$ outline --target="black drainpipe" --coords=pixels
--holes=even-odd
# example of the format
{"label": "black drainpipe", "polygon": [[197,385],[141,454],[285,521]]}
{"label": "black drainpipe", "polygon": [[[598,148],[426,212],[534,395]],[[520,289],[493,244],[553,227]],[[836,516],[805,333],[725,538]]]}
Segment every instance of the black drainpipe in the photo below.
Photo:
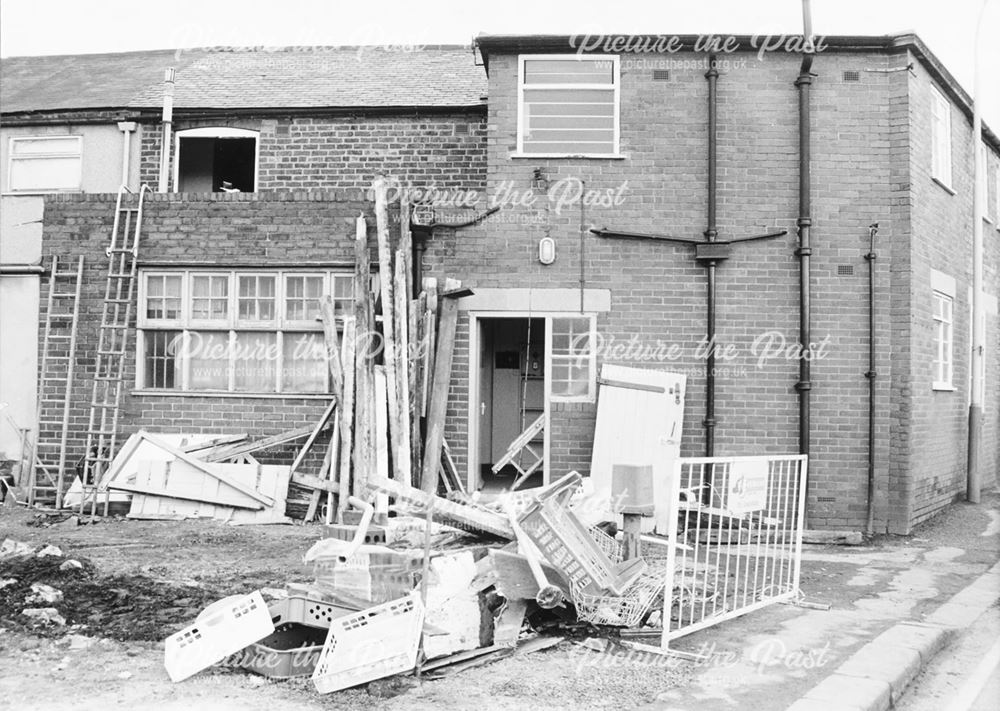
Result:
{"label": "black drainpipe", "polygon": [[875,261],[877,256],[874,250],[875,242],[875,236],[878,230],[878,223],[873,223],[869,228],[870,245],[869,253],[864,256],[869,265],[869,368],[865,375],[869,383],[868,441],[867,515],[866,533],[869,538],[874,534],[875,467],[875,414],[876,400],[875,381],[877,376],[876,371],[875,310]]}
{"label": "black drainpipe", "polygon": [[800,247],[796,251],[800,264],[800,341],[802,352],[800,359],[799,379],[796,386],[799,396],[799,449],[801,454],[808,455],[810,450],[810,416],[811,362],[807,356],[811,341],[810,266],[811,247],[810,242],[811,217],[810,176],[810,108],[809,94],[812,81],[811,68],[813,57],[810,4],[810,0],[803,0],[804,35],[805,43],[799,75],[795,82],[799,97],[799,216],[797,222]]}
{"label": "black drainpipe", "polygon": [[[706,406],[704,423],[705,433],[705,456],[710,457],[714,456],[715,428],[715,367],[716,363],[715,344],[716,316],[716,260],[708,260],[707,265],[707,325],[706,332],[709,348],[706,361]],[[719,74],[716,67],[716,59],[713,54],[710,58],[710,67],[706,74],[709,98],[708,115],[708,192],[707,227],[703,234],[708,242],[715,242],[718,235],[717,224],[717,83]]]}

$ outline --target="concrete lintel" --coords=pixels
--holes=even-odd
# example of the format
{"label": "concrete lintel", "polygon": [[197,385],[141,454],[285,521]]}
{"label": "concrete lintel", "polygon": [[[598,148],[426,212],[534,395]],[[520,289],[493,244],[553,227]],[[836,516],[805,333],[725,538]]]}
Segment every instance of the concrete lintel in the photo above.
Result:
{"label": "concrete lintel", "polygon": [[[475,295],[459,300],[459,310],[469,311],[559,312],[571,313],[580,311],[580,290],[569,288],[482,288],[472,285]],[[611,310],[611,291],[607,289],[584,289],[583,310],[589,312],[606,312]]]}

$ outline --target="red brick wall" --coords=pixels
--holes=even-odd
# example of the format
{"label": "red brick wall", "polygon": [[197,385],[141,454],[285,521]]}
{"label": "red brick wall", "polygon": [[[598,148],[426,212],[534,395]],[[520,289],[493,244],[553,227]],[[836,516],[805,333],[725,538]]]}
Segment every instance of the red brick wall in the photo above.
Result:
{"label": "red brick wall", "polygon": [[[910,459],[909,474],[910,498],[908,516],[910,526],[933,515],[948,503],[965,496],[968,434],[968,390],[971,344],[969,291],[972,281],[972,197],[973,193],[971,120],[953,103],[951,112],[952,132],[952,194],[931,178],[931,85],[941,88],[918,62],[909,81],[911,221],[912,225],[910,310],[909,433]],[[956,282],[954,309],[954,392],[931,390],[934,350],[931,269],[953,276]],[[987,316],[987,367],[982,460],[987,487],[995,482],[998,463],[998,412],[1000,376],[997,319],[995,314]],[[998,234],[993,224],[984,223],[986,292],[996,296],[1000,290]],[[997,154],[990,150],[989,167],[997,165]],[[909,529],[900,521],[900,533]]]}
{"label": "red brick wall", "polygon": [[[353,264],[355,220],[359,213],[368,214],[374,238],[374,218],[362,192],[312,193],[290,191],[279,193],[147,196],[140,245],[140,263],[180,263],[227,266],[274,266],[278,261],[287,264]],[[46,196],[46,216],[43,237],[43,260],[47,264],[53,254],[73,262],[82,254],[85,262],[68,453],[69,462],[76,462],[84,452],[101,311],[107,272],[106,249],[115,212],[114,195]],[[132,332],[126,365],[126,382],[119,429],[121,442],[140,427],[156,432],[246,432],[253,436],[265,436],[316,422],[329,401],[322,398],[135,394],[135,338]],[[317,446],[320,459],[324,448]]]}
{"label": "red brick wall", "polygon": [[[816,57],[813,99],[813,341],[829,339],[828,356],[813,364],[813,416],[809,527],[863,528],[866,514],[868,370],[867,225],[879,221],[880,259],[876,261],[878,285],[877,476],[881,491],[888,489],[890,425],[890,244],[904,236],[890,207],[905,196],[905,184],[892,180],[902,158],[894,155],[890,94],[896,74],[865,70],[890,68],[902,62],[899,57],[825,54]],[[739,352],[717,379],[716,454],[790,453],[798,450],[797,361],[773,358],[759,366],[751,348],[755,339],[773,329],[793,345],[798,339],[798,268],[795,223],[798,207],[797,57],[773,53],[763,61],[737,54],[719,80],[719,239],[787,229],[786,237],[734,246],[733,256],[718,268],[718,340]],[[673,68],[670,82],[653,81],[650,60],[700,60],[698,55],[621,57],[621,160],[515,158],[517,102],[516,57],[493,54],[490,59],[489,164],[488,193],[497,195],[503,180],[527,191],[534,168],[541,167],[551,183],[573,175],[595,190],[614,190],[627,179],[624,205],[585,209],[583,224],[699,238],[706,225],[707,161],[707,84],[703,68]],[[694,353],[705,329],[705,275],[690,247],[660,242],[612,240],[586,234],[585,286],[611,289],[611,311],[598,317],[598,330],[622,342],[636,335],[642,344],[678,344],[683,355],[675,362],[630,365],[680,370],[689,374],[682,454],[695,457],[704,453],[704,363]],[[579,206],[556,214],[540,200],[537,209],[508,207],[482,225],[455,233],[441,230],[427,254],[432,269],[458,276],[473,287],[579,287]],[[552,407],[552,474],[589,469],[595,405]],[[456,371],[449,425],[454,448],[464,464],[467,373]],[[557,261],[549,267],[537,262],[537,241],[546,234],[557,241]],[[877,524],[884,531],[888,514],[885,494],[878,499]],[[841,73],[849,68],[861,72],[861,82],[845,85]],[[460,348],[468,352],[467,321],[460,330]],[[854,276],[837,276],[838,265],[853,265]],[[465,268],[459,275],[448,267],[455,259]]]}
{"label": "red brick wall", "polygon": [[[259,190],[368,188],[378,173],[423,186],[456,187],[466,189],[482,189],[485,178],[485,130],[482,111],[469,111],[444,114],[415,114],[390,116],[296,117],[273,118],[249,117],[221,120],[177,120],[174,125],[175,130],[212,126],[221,126],[259,131]],[[156,129],[142,132],[141,180],[155,186],[158,178],[161,135]]]}

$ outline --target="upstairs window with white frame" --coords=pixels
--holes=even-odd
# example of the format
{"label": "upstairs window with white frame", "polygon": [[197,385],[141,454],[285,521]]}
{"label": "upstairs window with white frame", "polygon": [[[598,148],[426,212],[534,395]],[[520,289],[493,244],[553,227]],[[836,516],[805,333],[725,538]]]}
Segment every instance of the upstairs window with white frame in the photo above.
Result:
{"label": "upstairs window with white frame", "polygon": [[349,314],[353,300],[353,272],[281,270],[240,271],[188,270],[184,271],[143,271],[140,286],[137,385],[140,389],[189,392],[290,393],[304,394],[329,392],[328,369],[322,325],[318,320],[320,296],[331,293],[338,318]]}
{"label": "upstairs window with white frame", "polygon": [[571,402],[575,401],[592,402],[596,394],[596,338],[595,329],[596,319],[592,314],[583,316],[551,317],[550,326],[551,339],[549,348],[551,397],[553,401]]}
{"label": "upstairs window with white frame", "polygon": [[517,146],[518,153],[532,155],[605,157],[619,154],[620,78],[618,56],[598,57],[583,55],[524,55],[519,57],[519,112]]}
{"label": "upstairs window with white frame", "polygon": [[954,301],[953,297],[935,290],[933,296],[934,348],[933,377],[932,388],[938,390],[953,390],[953,321]]}
{"label": "upstairs window with white frame", "polygon": [[951,121],[951,105],[941,92],[931,87],[931,176],[950,189],[952,184],[952,166],[951,143],[952,134]]}
{"label": "upstairs window with white frame", "polygon": [[10,138],[8,185],[9,192],[25,192],[36,193],[66,191],[77,191],[82,189],[82,136],[39,136],[39,137]]}

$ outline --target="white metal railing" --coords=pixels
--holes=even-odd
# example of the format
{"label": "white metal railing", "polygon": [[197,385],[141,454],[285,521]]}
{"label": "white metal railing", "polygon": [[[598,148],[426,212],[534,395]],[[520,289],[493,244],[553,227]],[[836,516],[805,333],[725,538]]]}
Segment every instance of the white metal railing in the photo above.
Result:
{"label": "white metal railing", "polygon": [[670,517],[669,542],[661,648],[668,649],[669,641],[766,606],[798,596],[807,468],[806,455],[777,456],[682,458],[675,462],[671,498],[676,515]]}

